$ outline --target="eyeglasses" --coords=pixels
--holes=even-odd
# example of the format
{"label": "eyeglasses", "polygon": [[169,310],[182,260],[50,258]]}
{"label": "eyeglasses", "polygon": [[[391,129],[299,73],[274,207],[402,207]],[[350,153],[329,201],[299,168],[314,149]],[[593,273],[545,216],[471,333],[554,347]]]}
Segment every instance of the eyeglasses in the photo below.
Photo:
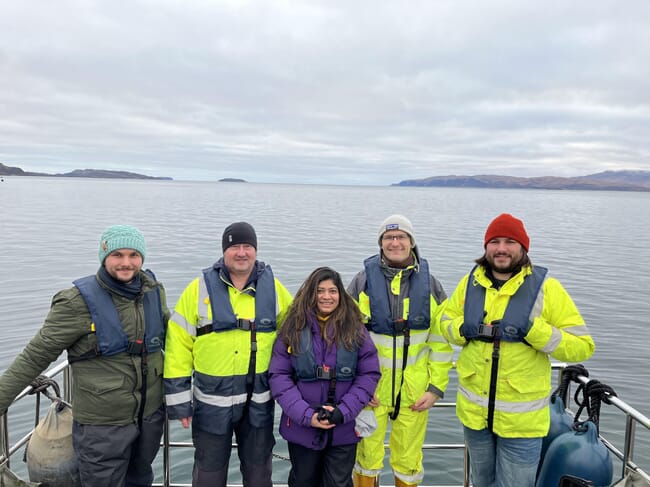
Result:
{"label": "eyeglasses", "polygon": [[383,235],[382,237],[382,241],[386,242],[390,242],[391,241],[396,240],[399,242],[401,242],[409,238],[409,236],[404,234],[398,234],[396,235]]}

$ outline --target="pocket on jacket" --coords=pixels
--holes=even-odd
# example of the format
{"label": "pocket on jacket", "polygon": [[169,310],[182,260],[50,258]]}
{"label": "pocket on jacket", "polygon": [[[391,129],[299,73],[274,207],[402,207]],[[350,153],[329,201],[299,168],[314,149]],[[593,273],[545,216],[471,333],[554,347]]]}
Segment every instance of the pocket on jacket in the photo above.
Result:
{"label": "pocket on jacket", "polygon": [[81,390],[98,395],[104,395],[120,389],[124,387],[125,383],[124,377],[116,376],[103,376],[100,381],[98,378],[84,375],[83,378],[77,377],[78,386]]}
{"label": "pocket on jacket", "polygon": [[536,399],[543,397],[549,393],[551,388],[550,379],[549,375],[537,376],[531,376],[513,375],[503,378],[500,382],[503,387],[502,392],[508,391],[520,399],[518,400]]}
{"label": "pocket on jacket", "polygon": [[466,384],[475,382],[479,378],[476,369],[472,366],[467,366],[464,361],[459,360],[456,365],[457,373],[458,378],[460,383]]}

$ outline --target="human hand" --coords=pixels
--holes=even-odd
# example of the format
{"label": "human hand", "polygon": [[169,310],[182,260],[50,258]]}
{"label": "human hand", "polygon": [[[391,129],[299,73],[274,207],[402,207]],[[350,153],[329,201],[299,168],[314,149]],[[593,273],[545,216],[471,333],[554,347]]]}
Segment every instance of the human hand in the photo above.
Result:
{"label": "human hand", "polygon": [[413,411],[421,412],[426,411],[431,408],[440,397],[436,394],[428,391],[423,394],[424,395],[409,408]]}
{"label": "human hand", "polygon": [[466,323],[461,324],[459,331],[461,335],[468,341],[475,338],[479,337],[478,330],[478,325],[474,324]]}
{"label": "human hand", "polygon": [[186,418],[181,418],[180,421],[183,427],[183,428],[188,429],[190,426],[192,421],[192,417],[191,416]]}
{"label": "human hand", "polygon": [[338,425],[344,423],[344,418],[342,412],[336,407],[329,404],[324,404],[317,412],[317,419],[320,421],[326,421],[330,424]]}
{"label": "human hand", "polygon": [[[315,411],[311,418],[310,423],[312,427],[323,429],[332,429],[336,425],[329,422],[329,414],[324,415],[323,412],[324,410],[328,412],[334,409],[333,407],[329,406],[323,406]],[[324,409],[326,408],[332,408],[330,409]]]}
{"label": "human hand", "polygon": [[377,396],[375,395],[373,395],[373,396],[370,401],[369,400],[368,406],[375,408],[380,406],[380,402]]}

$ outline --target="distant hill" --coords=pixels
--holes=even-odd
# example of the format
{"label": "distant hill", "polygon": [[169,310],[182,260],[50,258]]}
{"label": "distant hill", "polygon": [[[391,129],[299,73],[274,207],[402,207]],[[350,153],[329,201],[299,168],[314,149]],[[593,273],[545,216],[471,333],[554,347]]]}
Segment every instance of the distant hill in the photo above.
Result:
{"label": "distant hill", "polygon": [[223,179],[219,179],[218,182],[232,182],[243,183],[247,182],[246,180],[238,178],[221,178]]}
{"label": "distant hill", "polygon": [[131,179],[171,180],[173,178],[167,177],[155,177],[124,171],[101,170],[89,169],[77,169],[67,173],[62,173],[52,174],[33,172],[27,172],[18,167],[7,166],[0,162],[0,175],[15,176],[30,176],[53,177],[70,177],[93,178]]}
{"label": "distant hill", "polygon": [[582,190],[635,191],[650,191],[650,171],[640,171],[622,170],[620,171],[609,171],[583,176],[566,178],[549,176],[545,177],[533,177],[529,178],[491,175],[458,176],[454,175],[444,176],[438,176],[421,179],[404,180],[392,186],[464,187],[489,188],[551,189]]}

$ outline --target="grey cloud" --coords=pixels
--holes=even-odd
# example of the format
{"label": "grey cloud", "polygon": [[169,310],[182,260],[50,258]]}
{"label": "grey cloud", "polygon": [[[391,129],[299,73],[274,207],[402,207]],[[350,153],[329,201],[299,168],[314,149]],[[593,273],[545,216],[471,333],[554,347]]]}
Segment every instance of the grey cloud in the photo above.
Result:
{"label": "grey cloud", "polygon": [[0,8],[0,161],[30,170],[57,172],[89,167],[128,170],[183,179],[239,177],[255,181],[361,184],[388,184],[404,179],[446,174],[579,175],[615,168],[650,169],[648,66],[650,4],[644,0],[589,2],[430,1],[398,2],[182,2],[178,1],[84,2],[70,0],[58,2],[5,2]]}

